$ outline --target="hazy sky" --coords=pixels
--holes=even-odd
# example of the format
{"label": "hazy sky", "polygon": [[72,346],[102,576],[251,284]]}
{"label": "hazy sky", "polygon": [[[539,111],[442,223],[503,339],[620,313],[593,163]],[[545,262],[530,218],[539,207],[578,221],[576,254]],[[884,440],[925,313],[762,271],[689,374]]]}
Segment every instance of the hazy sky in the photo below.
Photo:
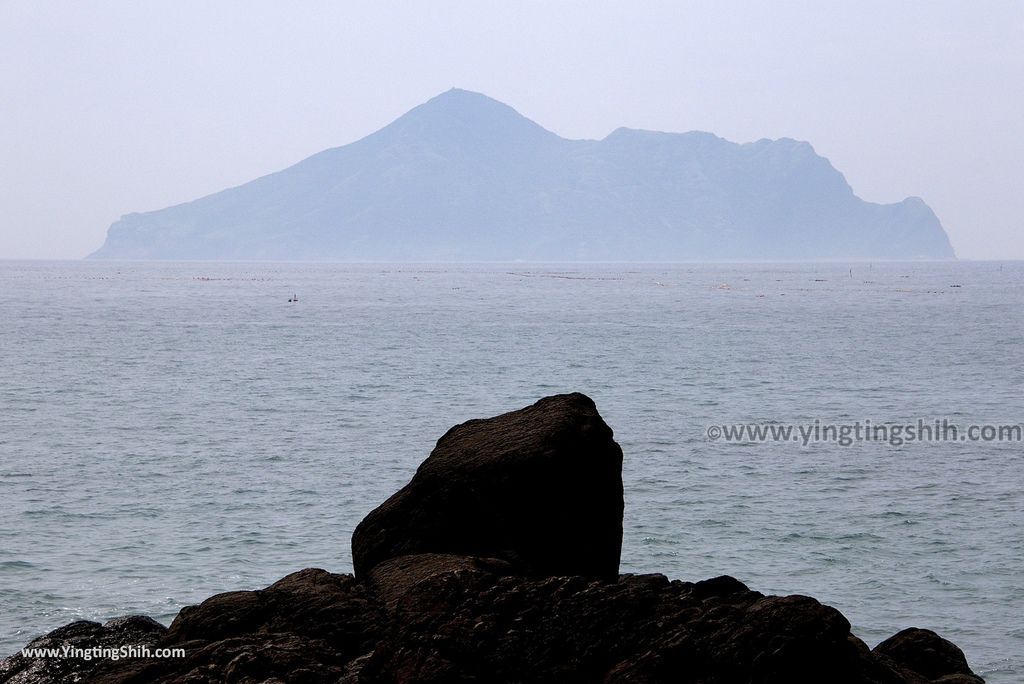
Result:
{"label": "hazy sky", "polygon": [[618,126],[672,131],[707,130],[737,142],[786,136],[809,141],[845,175],[859,197],[887,203],[918,194],[934,207],[962,258],[1024,258],[1024,1],[925,0],[625,2],[202,2],[0,1],[0,258],[79,258],[100,246],[109,225],[123,213],[151,210],[186,201],[285,167],[319,150],[355,141],[451,86],[484,92],[566,138],[601,138]]}

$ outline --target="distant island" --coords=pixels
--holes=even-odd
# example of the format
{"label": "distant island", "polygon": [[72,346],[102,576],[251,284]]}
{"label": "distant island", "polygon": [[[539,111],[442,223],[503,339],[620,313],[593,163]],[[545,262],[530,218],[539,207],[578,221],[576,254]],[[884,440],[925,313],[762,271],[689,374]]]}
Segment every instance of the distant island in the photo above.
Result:
{"label": "distant island", "polygon": [[737,144],[705,132],[667,133],[620,128],[601,140],[568,140],[548,131],[506,105],[478,93],[453,89],[424,103],[378,131],[354,143],[324,151],[286,169],[193,201],[152,212],[127,214],[110,227],[105,244],[88,258],[160,260],[527,261],[644,261],[872,259],[954,259],[954,251],[936,215],[919,197],[893,204],[873,204],[857,197],[842,175],[808,143],[785,138]]}

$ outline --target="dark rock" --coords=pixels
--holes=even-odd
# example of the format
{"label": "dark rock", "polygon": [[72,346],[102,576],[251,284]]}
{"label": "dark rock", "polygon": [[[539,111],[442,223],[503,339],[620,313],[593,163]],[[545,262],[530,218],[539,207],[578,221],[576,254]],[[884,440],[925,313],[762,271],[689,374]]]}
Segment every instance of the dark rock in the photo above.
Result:
{"label": "dark rock", "polygon": [[375,634],[374,626],[383,622],[377,602],[371,598],[365,586],[350,575],[333,574],[321,569],[306,569],[287,576],[264,590],[235,592],[216,595],[199,605],[184,608],[171,624],[167,639],[174,644],[197,640],[210,641],[258,633],[291,632],[327,641],[340,649],[351,649],[353,657],[372,648]]}
{"label": "dark rock", "polygon": [[907,628],[882,642],[875,647],[874,652],[890,659],[897,664],[929,680],[952,684],[958,681],[974,684],[983,681],[972,673],[962,649],[930,630],[918,628]]}
{"label": "dark rock", "polygon": [[444,574],[422,579],[418,589],[444,597],[444,609],[403,616],[362,665],[357,681],[366,683],[415,681],[579,683],[618,682],[668,682],[711,684],[739,682],[811,682],[908,684],[900,674],[878,662],[861,642],[851,637],[848,623],[839,612],[805,596],[767,597],[749,590],[732,591],[722,597],[701,595],[693,584],[667,581],[663,576],[623,576],[615,583],[570,576],[540,579],[492,576],[488,587],[479,582],[473,591],[455,592],[445,586]]}
{"label": "dark rock", "polygon": [[18,654],[0,663],[0,684],[46,684],[78,681],[93,684],[189,683],[346,684],[466,683],[481,684],[623,684],[671,682],[678,684],[979,684],[959,649],[928,630],[905,630],[872,650],[850,633],[850,623],[836,610],[805,596],[764,596],[728,575],[693,583],[668,580],[663,574],[616,576],[621,535],[622,492],[619,471],[621,453],[590,400],[579,394],[545,399],[529,408],[485,421],[471,421],[449,431],[409,485],[369,516],[355,533],[358,577],[311,569],[297,572],[262,590],[223,593],[181,611],[168,630],[147,618],[125,618],[105,623],[76,622],[32,642],[32,648],[148,646],[183,650],[179,657],[107,659],[30,659]]}
{"label": "dark rock", "polygon": [[510,564],[498,559],[442,554],[419,554],[389,559],[378,564],[369,572],[367,583],[388,610],[403,610],[409,612],[419,612],[433,609],[438,601],[434,591],[434,583],[426,581],[447,574],[449,580],[454,580],[463,590],[471,590],[476,581],[481,579],[488,580],[495,576],[510,574]]}
{"label": "dark rock", "polygon": [[[254,682],[377,684],[406,682],[543,683],[600,683],[671,682],[685,684],[777,683],[896,684],[976,684],[980,682],[959,658],[950,658],[945,642],[931,633],[882,646],[898,659],[870,650],[850,633],[848,621],[837,611],[806,596],[766,597],[727,577],[699,583],[670,582],[662,575],[623,575],[613,582],[579,577],[530,578],[505,574],[507,565],[487,559],[426,555],[391,559],[374,568],[366,582],[314,569],[295,573],[262,591],[221,594],[182,612],[169,631],[148,622],[142,635],[157,647],[183,647],[185,658],[107,661],[88,667],[56,670],[17,656],[0,665],[0,682],[35,684],[78,680],[95,684]],[[139,629],[105,629],[94,623],[75,623],[33,643],[95,644],[102,633],[108,646],[142,642]],[[918,673],[948,673],[931,680]]]}
{"label": "dark rock", "polygon": [[[169,632],[152,627],[156,646],[185,648],[185,658],[107,661],[75,671],[17,668],[13,658],[4,663],[0,682],[31,684],[72,681],[72,675],[92,684],[255,682],[385,684],[416,682],[616,684],[625,683],[731,684],[738,681],[765,684],[976,684],[981,681],[969,671],[952,673],[945,647],[928,651],[909,644],[948,644],[930,633],[927,639],[904,639],[907,650],[892,650],[902,661],[871,650],[850,633],[849,622],[836,610],[805,596],[765,596],[728,577],[702,583],[671,582],[662,575],[623,575],[613,582],[576,576],[533,578],[505,574],[505,564],[484,559],[429,555],[390,560],[375,567],[366,583],[314,569],[295,573],[262,591],[222,594],[182,612]],[[61,643],[87,635],[92,644],[100,627],[94,623],[75,623],[36,642]],[[118,637],[137,644],[139,635],[124,629]],[[922,670],[946,675],[931,679],[919,674]],[[410,600],[395,593],[408,588]]]}
{"label": "dark rock", "polygon": [[89,621],[78,621],[68,624],[30,642],[25,649],[50,649],[63,654],[67,648],[68,655],[55,655],[48,657],[26,657],[20,652],[0,662],[0,682],[7,684],[28,684],[85,681],[109,659],[98,655],[98,650],[119,650],[123,647],[138,649],[153,645],[165,635],[167,628],[146,616],[129,616],[113,619],[103,624]]}
{"label": "dark rock", "polygon": [[384,611],[367,587],[349,575],[332,574],[320,569],[308,569],[291,574],[263,590],[222,593],[181,611],[157,646],[168,648],[184,648],[185,658],[139,659],[101,664],[88,681],[109,684],[187,681],[191,683],[280,681],[285,682],[337,682],[343,675],[349,662],[373,649],[385,629]]}
{"label": "dark rock", "polygon": [[748,587],[738,580],[730,576],[725,575],[713,578],[696,582],[693,588],[694,595],[707,598],[716,597],[724,597],[749,591]]}
{"label": "dark rock", "polygon": [[394,557],[426,553],[454,554],[503,559],[525,575],[578,575],[614,579],[618,573],[622,531],[623,494],[621,476],[622,452],[592,401],[581,393],[546,397],[530,407],[485,420],[472,420],[452,428],[440,439],[429,458],[420,466],[411,482],[368,515],[353,533],[352,548],[356,576],[363,577],[378,563]]}

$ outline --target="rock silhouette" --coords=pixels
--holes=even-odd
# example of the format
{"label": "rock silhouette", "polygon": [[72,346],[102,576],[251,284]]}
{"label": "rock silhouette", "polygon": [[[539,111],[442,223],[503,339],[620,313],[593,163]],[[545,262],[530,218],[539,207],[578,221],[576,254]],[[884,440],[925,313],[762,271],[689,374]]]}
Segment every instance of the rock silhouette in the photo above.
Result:
{"label": "rock silhouette", "polygon": [[411,482],[369,514],[356,528],[351,543],[356,576],[360,577],[381,561],[398,556],[423,553],[447,553],[504,559],[524,575],[577,575],[612,579],[618,575],[622,533],[623,494],[621,476],[622,452],[592,401],[580,393],[545,398],[529,407],[485,420],[472,420],[449,429],[417,471]]}
{"label": "rock silhouette", "polygon": [[71,659],[36,658],[18,654],[0,662],[0,684],[36,684],[75,681],[97,684],[255,682],[372,684],[437,683],[544,683],[821,684],[979,684],[959,648],[927,629],[906,629],[872,649],[851,633],[849,621],[838,611],[806,596],[765,596],[728,575],[697,582],[671,581],[661,574],[617,575],[622,518],[621,452],[590,398],[576,394],[546,398],[527,408],[490,419],[470,421],[448,431],[408,485],[368,516],[353,535],[356,576],[306,568],[262,590],[223,593],[181,611],[168,629],[139,615],[101,624],[79,621],[34,640],[30,647],[115,648],[125,646],[184,649],[184,657]]}

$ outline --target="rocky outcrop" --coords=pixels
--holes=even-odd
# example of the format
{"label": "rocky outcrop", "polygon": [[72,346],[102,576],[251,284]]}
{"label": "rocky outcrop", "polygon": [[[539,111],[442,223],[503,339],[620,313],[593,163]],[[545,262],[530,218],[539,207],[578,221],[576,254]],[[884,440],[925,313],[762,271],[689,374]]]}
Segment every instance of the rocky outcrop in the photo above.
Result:
{"label": "rocky outcrop", "polygon": [[[166,627],[146,616],[127,616],[114,619],[102,624],[90,621],[78,621],[68,624],[30,642],[24,649],[35,651],[37,655],[31,656],[19,653],[0,662],[0,682],[7,684],[29,684],[86,681],[98,670],[108,667],[117,658],[134,656],[133,649],[137,652],[146,647],[154,647],[167,633]],[[40,651],[50,651],[51,655],[44,657],[37,656]]]}
{"label": "rocky outcrop", "polygon": [[409,483],[372,512],[356,528],[351,542],[356,577],[362,577],[381,561],[408,554],[441,553],[497,558],[507,561],[523,574],[538,576],[577,575],[610,579],[617,577],[622,537],[623,490],[621,476],[622,452],[592,401],[581,393],[547,397],[529,407],[485,420],[472,420],[449,429]]}
{"label": "rocky outcrop", "polygon": [[357,681],[378,682],[652,682],[903,682],[868,655],[866,647],[850,635],[848,622],[835,610],[806,597],[766,597],[727,577],[708,586],[667,580],[663,575],[623,575],[615,583],[567,576],[528,580],[516,577],[475,577],[469,582],[445,573],[431,577],[418,587],[417,599],[398,607],[394,630],[360,666]]}
{"label": "rocky outcrop", "polygon": [[[299,571],[262,590],[224,593],[181,611],[168,630],[144,617],[123,618],[105,624],[76,622],[34,641],[32,647],[148,646],[182,649],[182,657],[75,660],[14,656],[0,663],[0,684],[36,684],[71,681],[110,684],[189,682],[395,684],[411,682],[614,684],[644,682],[695,684],[769,683],[902,684],[978,684],[960,649],[929,630],[907,629],[871,650],[850,632],[850,623],[836,610],[805,596],[765,596],[726,576],[696,582],[670,581],[662,575],[617,575],[622,503],[618,465],[621,454],[589,398],[567,394],[488,421],[471,421],[450,430],[408,486],[366,519],[352,541],[360,556],[355,577],[313,569]],[[560,539],[582,552],[587,550],[574,533],[598,546],[578,561],[554,544]],[[431,495],[430,487],[446,487],[451,499]],[[459,525],[458,507],[475,520]]]}
{"label": "rocky outcrop", "polygon": [[973,674],[961,649],[929,629],[908,628],[885,640],[874,649],[874,653],[889,659],[901,667],[915,673],[925,680],[937,681],[943,684],[978,684],[984,680]]}

